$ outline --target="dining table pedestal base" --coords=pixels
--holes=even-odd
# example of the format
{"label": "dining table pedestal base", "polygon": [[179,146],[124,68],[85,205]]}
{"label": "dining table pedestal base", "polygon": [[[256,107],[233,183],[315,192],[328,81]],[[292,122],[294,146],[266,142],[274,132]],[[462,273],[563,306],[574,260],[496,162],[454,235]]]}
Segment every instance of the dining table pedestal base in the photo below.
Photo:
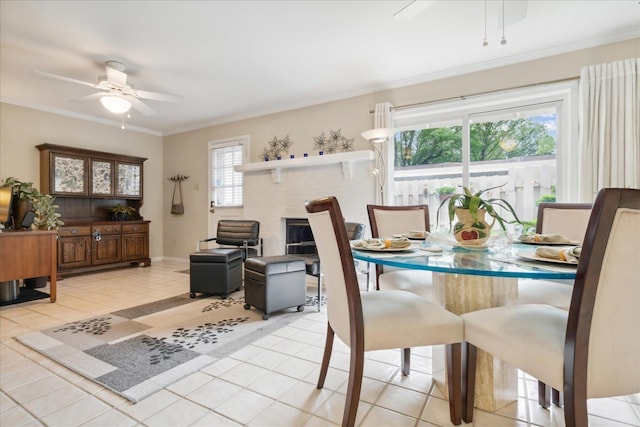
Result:
{"label": "dining table pedestal base", "polygon": [[[511,278],[442,273],[433,272],[433,301],[458,315],[487,308],[503,306],[515,303],[517,297],[518,279]],[[517,400],[518,386],[517,369],[478,348],[477,369],[475,391],[475,407],[492,413]],[[432,356],[432,373],[435,384],[444,396],[448,396],[447,390],[445,370],[444,346],[434,346]]]}

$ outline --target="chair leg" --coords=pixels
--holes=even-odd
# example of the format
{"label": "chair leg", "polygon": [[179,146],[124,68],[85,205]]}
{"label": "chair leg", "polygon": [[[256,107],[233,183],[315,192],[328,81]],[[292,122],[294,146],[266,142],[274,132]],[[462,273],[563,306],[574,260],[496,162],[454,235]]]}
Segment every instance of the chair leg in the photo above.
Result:
{"label": "chair leg", "polygon": [[538,381],[538,402],[541,407],[547,409],[550,405],[551,389],[548,385],[541,381]]}
{"label": "chair leg", "polygon": [[563,402],[562,395],[557,389],[553,388],[552,391],[551,401],[554,405],[558,407],[562,407],[563,406]]}
{"label": "chair leg", "polygon": [[334,339],[334,331],[327,321],[327,330],[324,353],[319,377],[317,387],[319,389],[323,388],[327,373],[331,356]]}
{"label": "chair leg", "polygon": [[402,375],[406,376],[410,374],[410,361],[411,349],[409,348],[404,348],[402,349],[401,350],[401,369]]}
{"label": "chair leg", "polygon": [[475,394],[476,369],[477,355],[477,347],[465,341],[464,346],[464,354],[463,359],[465,360],[464,367],[461,392],[462,396],[462,419],[467,423],[473,422],[473,414]]}
{"label": "chair leg", "polygon": [[462,416],[462,404],[461,385],[462,381],[461,376],[461,344],[459,343],[446,345],[447,373],[449,396],[450,420],[455,425],[460,425]]}
{"label": "chair leg", "polygon": [[321,269],[318,273],[318,287],[317,294],[318,292],[317,311],[320,312],[321,310],[321,286],[322,276]]}
{"label": "chair leg", "polygon": [[382,266],[378,264],[375,265],[376,273],[376,281],[375,286],[376,284],[376,290],[380,290],[379,285],[379,275],[382,274]]}
{"label": "chair leg", "polygon": [[588,425],[587,405],[586,380],[581,378],[578,382],[574,376],[573,379],[573,383],[566,385],[563,391],[565,427],[579,427]]}
{"label": "chair leg", "polygon": [[364,362],[364,342],[360,341],[352,345],[350,349],[350,363],[348,383],[345,406],[342,423],[342,427],[354,427],[361,390]]}

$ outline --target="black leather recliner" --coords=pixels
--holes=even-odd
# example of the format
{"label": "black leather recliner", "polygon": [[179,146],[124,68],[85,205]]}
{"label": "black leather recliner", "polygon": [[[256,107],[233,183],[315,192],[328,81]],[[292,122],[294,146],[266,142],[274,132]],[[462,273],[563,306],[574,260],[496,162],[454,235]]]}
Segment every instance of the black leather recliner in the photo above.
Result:
{"label": "black leather recliner", "polygon": [[243,261],[250,257],[259,256],[263,256],[263,240],[259,237],[260,227],[260,222],[253,220],[219,220],[217,227],[216,237],[206,239],[198,241],[198,251],[201,251],[200,244],[215,241],[220,247],[229,246],[237,247],[243,249]]}

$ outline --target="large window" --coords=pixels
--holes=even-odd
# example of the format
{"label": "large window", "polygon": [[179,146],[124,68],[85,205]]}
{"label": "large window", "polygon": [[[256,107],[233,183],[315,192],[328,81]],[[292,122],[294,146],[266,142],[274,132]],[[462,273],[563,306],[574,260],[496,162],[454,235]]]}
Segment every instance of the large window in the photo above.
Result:
{"label": "large window", "polygon": [[510,91],[428,106],[397,109],[394,115],[394,126],[397,130],[394,140],[393,158],[393,202],[398,205],[424,203],[430,206],[432,227],[448,224],[445,216],[436,224],[437,208],[445,194],[461,191],[460,186],[470,187],[473,191],[499,186],[490,192],[490,196],[507,199],[514,206],[521,220],[534,221],[538,202],[570,199],[566,195],[571,184],[560,170],[569,168],[566,154],[570,151],[572,137],[569,110],[573,84],[566,84]]}
{"label": "large window", "polygon": [[235,172],[234,166],[242,164],[245,160],[248,143],[248,137],[244,137],[235,139],[211,142],[209,144],[210,196],[210,200],[213,204],[212,207],[241,207],[243,203],[243,173]]}

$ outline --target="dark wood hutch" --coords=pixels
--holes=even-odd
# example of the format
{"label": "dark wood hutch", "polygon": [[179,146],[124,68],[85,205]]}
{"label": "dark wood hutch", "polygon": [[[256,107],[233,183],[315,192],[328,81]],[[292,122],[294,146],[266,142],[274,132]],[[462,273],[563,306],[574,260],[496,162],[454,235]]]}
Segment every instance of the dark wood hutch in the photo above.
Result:
{"label": "dark wood hutch", "polygon": [[[143,165],[145,158],[117,154],[49,144],[37,145],[40,152],[40,190],[55,197],[55,202],[59,207],[58,211],[65,224],[59,231],[57,258],[58,275],[61,275],[129,265],[150,265],[149,250],[149,223],[140,216],[140,208],[143,203]],[[111,209],[117,205],[133,208],[135,213],[126,220],[117,220]]]}

